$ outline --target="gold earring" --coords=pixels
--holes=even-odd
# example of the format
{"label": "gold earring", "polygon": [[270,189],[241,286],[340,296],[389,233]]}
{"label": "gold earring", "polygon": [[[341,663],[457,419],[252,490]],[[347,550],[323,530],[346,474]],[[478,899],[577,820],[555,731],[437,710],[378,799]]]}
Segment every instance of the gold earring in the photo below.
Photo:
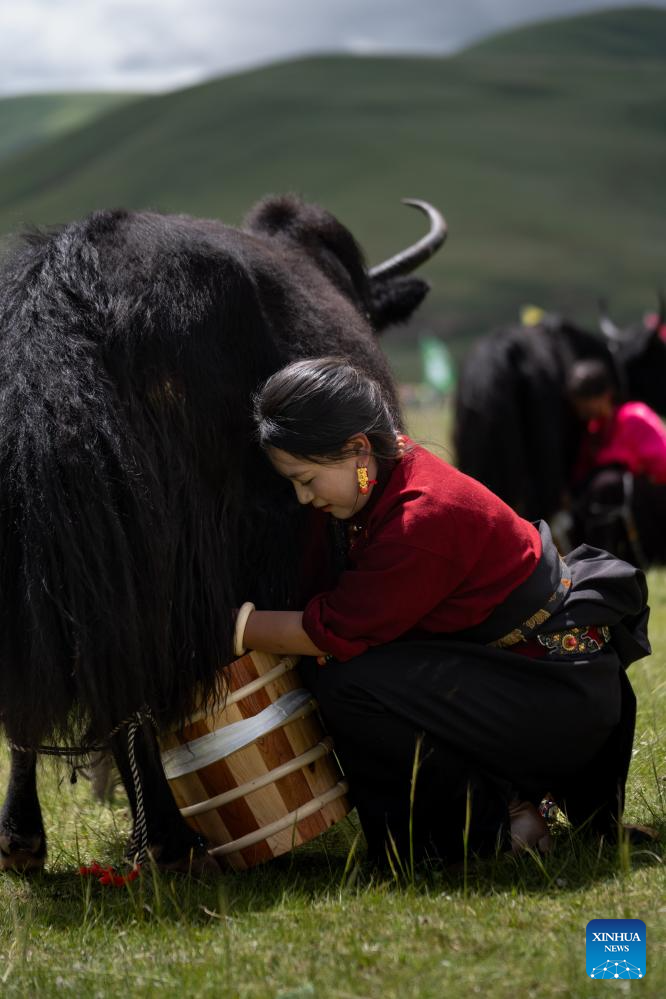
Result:
{"label": "gold earring", "polygon": [[363,495],[367,495],[370,490],[370,486],[376,484],[377,480],[375,479],[369,481],[367,467],[361,466],[356,468],[357,479],[359,487],[359,492]]}

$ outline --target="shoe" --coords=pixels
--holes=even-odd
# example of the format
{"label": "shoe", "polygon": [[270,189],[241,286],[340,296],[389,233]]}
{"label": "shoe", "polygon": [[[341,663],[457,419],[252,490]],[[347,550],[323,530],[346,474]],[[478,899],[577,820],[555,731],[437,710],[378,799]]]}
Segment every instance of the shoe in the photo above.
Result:
{"label": "shoe", "polygon": [[512,801],[509,806],[511,853],[517,854],[525,850],[536,849],[542,854],[548,853],[552,846],[552,842],[547,823],[530,801]]}

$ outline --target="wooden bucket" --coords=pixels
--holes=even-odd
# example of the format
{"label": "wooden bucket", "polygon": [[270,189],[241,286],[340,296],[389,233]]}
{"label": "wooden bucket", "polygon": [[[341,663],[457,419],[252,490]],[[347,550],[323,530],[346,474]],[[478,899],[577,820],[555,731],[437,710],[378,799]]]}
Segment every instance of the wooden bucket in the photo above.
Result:
{"label": "wooden bucket", "polygon": [[348,814],[347,787],[332,751],[332,741],[323,731],[312,694],[303,688],[296,668],[297,658],[251,652],[227,666],[229,693],[224,707],[214,714],[203,712],[193,717],[183,730],[160,737],[163,765],[178,806],[186,820],[212,844],[209,852],[220,861],[239,871],[273,858],[321,834]]}

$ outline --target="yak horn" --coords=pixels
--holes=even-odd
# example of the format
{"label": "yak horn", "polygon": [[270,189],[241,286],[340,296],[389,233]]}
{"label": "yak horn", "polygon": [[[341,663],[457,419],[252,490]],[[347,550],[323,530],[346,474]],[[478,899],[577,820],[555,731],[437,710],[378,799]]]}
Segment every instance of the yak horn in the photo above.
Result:
{"label": "yak horn", "polygon": [[621,339],[622,332],[611,319],[607,310],[607,303],[605,299],[598,300],[599,312],[599,327],[601,332],[608,340],[615,341]]}
{"label": "yak horn", "polygon": [[411,246],[385,261],[371,268],[368,273],[371,279],[379,278],[384,279],[411,272],[432,256],[443,243],[446,237],[448,229],[447,223],[441,213],[427,202],[416,199],[402,199],[402,203],[418,208],[428,216],[430,221],[430,230],[428,234]]}

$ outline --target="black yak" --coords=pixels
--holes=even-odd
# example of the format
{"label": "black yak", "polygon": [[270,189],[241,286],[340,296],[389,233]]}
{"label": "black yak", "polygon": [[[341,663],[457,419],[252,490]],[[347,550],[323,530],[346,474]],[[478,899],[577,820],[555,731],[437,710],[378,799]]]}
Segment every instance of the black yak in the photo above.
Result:
{"label": "black yak", "polygon": [[[170,726],[186,717],[198,696],[219,696],[219,665],[232,660],[232,609],[249,596],[259,604],[288,607],[292,599],[298,516],[285,510],[282,490],[251,440],[250,399],[260,382],[290,359],[327,354],[346,355],[380,381],[398,409],[392,376],[374,334],[389,323],[406,319],[422,300],[429,286],[409,273],[445,239],[445,222],[431,206],[415,201],[430,217],[430,233],[414,246],[370,271],[350,231],[321,208],[288,195],[260,201],[240,229],[185,216],[101,210],[80,222],[21,237],[0,266],[0,719],[12,747],[10,786],[0,818],[0,867],[26,870],[44,864],[46,844],[35,780],[35,748],[47,742],[85,745],[111,743],[135,816],[134,850],[146,842],[161,865],[177,865],[205,847],[180,818],[159,763],[152,728]],[[143,780],[147,829],[137,829],[127,723],[140,726],[135,752]]]}
{"label": "black yak", "polygon": [[561,508],[579,448],[581,426],[568,399],[566,389],[567,376],[573,362],[583,358],[599,358],[606,362],[616,384],[618,398],[644,401],[661,414],[666,414],[666,343],[659,333],[659,322],[622,331],[603,324],[604,333],[588,332],[561,318],[547,315],[538,325],[502,328],[479,340],[467,356],[460,375],[456,401],[454,440],[459,468],[483,482],[527,519],[550,518]]}

